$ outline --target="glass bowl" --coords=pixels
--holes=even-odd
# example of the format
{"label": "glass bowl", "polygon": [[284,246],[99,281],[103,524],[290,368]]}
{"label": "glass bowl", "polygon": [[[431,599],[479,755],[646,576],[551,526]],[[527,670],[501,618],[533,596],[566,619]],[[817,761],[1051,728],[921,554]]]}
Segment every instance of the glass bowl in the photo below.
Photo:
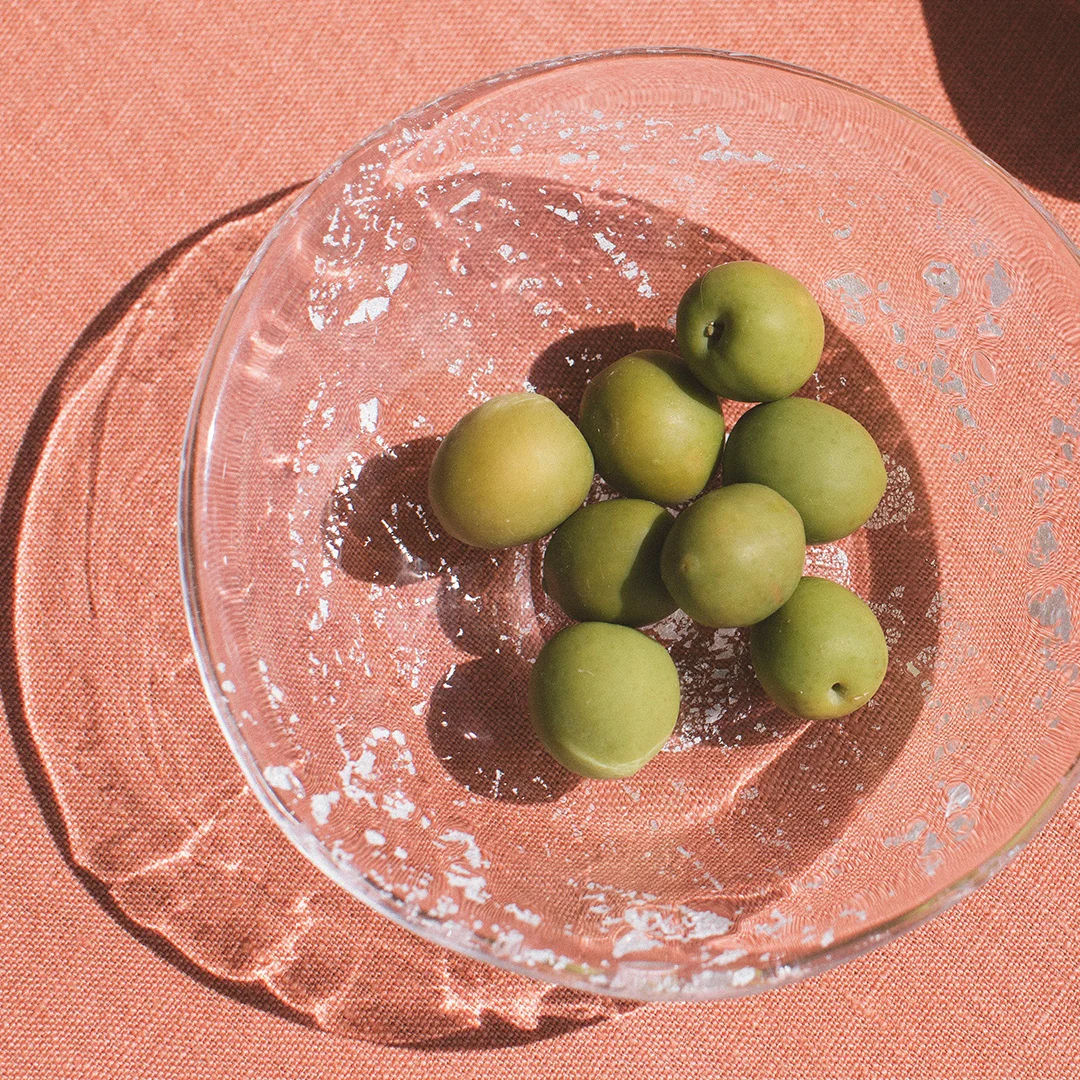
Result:
{"label": "glass bowl", "polygon": [[[193,402],[183,467],[180,526],[185,596],[197,658],[214,709],[250,784],[291,840],[344,889],[418,934],[485,961],[571,987],[642,999],[712,998],[756,991],[811,974],[893,938],[967,893],[1004,864],[1072,789],[1080,746],[1079,655],[1070,609],[1080,591],[1076,448],[1080,435],[1080,267],[1075,249],[1023,187],[961,140],[892,103],[820,75],[767,61],[693,49],[602,53],[528,67],[472,85],[400,118],[366,139],[308,187],[267,237],[222,314]],[[752,683],[743,633],[705,630],[677,614],[648,631],[672,650],[685,698],[679,726],[661,756],[628,781],[578,781],[545,755],[530,732],[523,702],[530,662],[564,618],[539,587],[543,542],[498,553],[470,550],[442,535],[426,506],[426,474],[437,440],[472,406],[499,392],[535,388],[573,414],[588,376],[634,347],[671,345],[675,304],[694,276],[722,260],[750,257],[778,265],[806,282],[825,312],[828,338],[820,370],[803,391],[854,413],[876,437],[887,463],[889,489],[870,523],[844,542],[808,549],[808,571],[849,584],[874,606],[892,647],[889,676],[873,704],[841,721],[802,723],[773,710]]]}

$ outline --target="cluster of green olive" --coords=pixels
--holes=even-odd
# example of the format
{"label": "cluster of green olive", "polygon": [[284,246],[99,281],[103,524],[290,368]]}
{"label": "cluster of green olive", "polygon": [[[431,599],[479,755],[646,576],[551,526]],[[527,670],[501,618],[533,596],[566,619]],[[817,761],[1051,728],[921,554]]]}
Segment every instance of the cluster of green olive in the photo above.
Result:
{"label": "cluster of green olive", "polygon": [[[577,427],[551,400],[534,393],[507,394],[489,400],[463,417],[441,443],[430,473],[431,506],[447,531],[464,542],[486,548],[513,546],[554,533],[544,554],[543,589],[577,622],[547,641],[530,673],[529,706],[534,728],[549,752],[570,770],[591,777],[630,776],[657,753],[674,729],[680,704],[679,673],[664,646],[637,630],[679,609],[708,627],[751,626],[751,657],[757,679],[776,705],[799,716],[814,719],[844,716],[870,700],[884,679],[888,658],[884,635],[871,609],[850,590],[821,578],[803,577],[805,546],[843,538],[869,519],[885,490],[886,476],[880,452],[866,429],[844,412],[816,400],[790,397],[813,373],[825,342],[822,313],[810,293],[794,277],[764,264],[746,261],[718,266],[697,279],[682,298],[675,321],[680,356],[655,349],[635,352],[606,367],[586,386]],[[758,403],[736,423],[727,439],[719,398]],[[583,506],[596,470],[623,496]],[[723,456],[723,486],[701,495]],[[664,507],[690,502],[676,517]]]}

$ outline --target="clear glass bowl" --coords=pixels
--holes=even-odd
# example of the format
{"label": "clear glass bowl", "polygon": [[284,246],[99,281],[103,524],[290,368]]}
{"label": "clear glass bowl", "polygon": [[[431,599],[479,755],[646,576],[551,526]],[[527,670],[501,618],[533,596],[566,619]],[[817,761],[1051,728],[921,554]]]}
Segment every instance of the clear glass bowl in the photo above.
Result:
{"label": "clear glass bowl", "polygon": [[[808,975],[888,940],[952,903],[1001,867],[1072,789],[1080,740],[1080,652],[1071,626],[1080,580],[1075,448],[1080,438],[1080,268],[1075,250],[1047,214],[1014,180],[959,139],[887,101],[813,73],[757,59],[700,51],[614,52],[537,65],[472,85],[402,117],[362,142],[307,189],[264,242],[222,315],[192,407],[182,480],[181,538],[186,599],[195,649],[215,712],[252,786],[289,838],[344,889],[421,935],[478,958],[570,986],[636,998],[708,998],[751,992]],[[425,507],[426,471],[438,439],[468,408],[496,393],[535,387],[573,413],[587,376],[634,347],[669,344],[680,293],[705,268],[736,256],[779,264],[809,285],[827,315],[827,346],[818,374],[804,391],[850,411],[872,430],[888,462],[889,490],[869,526],[843,542],[808,550],[808,570],[848,583],[875,606],[892,646],[889,675],[874,704],[842,721],[803,724],[776,712],[753,687],[742,633],[704,630],[677,615],[650,630],[672,650],[685,684],[681,723],[662,755],[630,781],[578,781],[550,761],[531,736],[522,702],[530,660],[564,620],[538,584],[543,543],[495,554],[469,550],[443,536]]]}

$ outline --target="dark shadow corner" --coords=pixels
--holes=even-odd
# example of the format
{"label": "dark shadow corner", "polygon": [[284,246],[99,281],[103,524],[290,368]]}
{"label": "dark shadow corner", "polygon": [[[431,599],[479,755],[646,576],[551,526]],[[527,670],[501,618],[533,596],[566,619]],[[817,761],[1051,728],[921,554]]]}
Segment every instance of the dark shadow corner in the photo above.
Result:
{"label": "dark shadow corner", "polygon": [[942,82],[966,136],[975,146],[1026,183],[1052,195],[1071,200],[1080,200],[1080,79],[1077,59],[1080,54],[1080,6],[1073,0],[922,0],[924,17]]}

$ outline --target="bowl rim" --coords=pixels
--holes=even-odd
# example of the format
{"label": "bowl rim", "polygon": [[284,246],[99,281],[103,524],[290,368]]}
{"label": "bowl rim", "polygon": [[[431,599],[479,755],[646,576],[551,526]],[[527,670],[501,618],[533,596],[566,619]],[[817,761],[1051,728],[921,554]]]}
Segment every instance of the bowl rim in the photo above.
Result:
{"label": "bowl rim", "polygon": [[1046,824],[1080,782],[1080,754],[1024,824],[1008,840],[975,867],[907,911],[867,927],[835,944],[820,946],[787,965],[782,958],[754,970],[754,978],[742,984],[720,978],[703,986],[680,980],[672,984],[669,970],[611,985],[611,976],[619,976],[619,968],[590,975],[583,968],[558,961],[530,964],[492,953],[473,939],[451,933],[436,919],[414,913],[349,863],[338,862],[311,830],[288,810],[264,776],[231,711],[210,656],[194,541],[197,534],[195,456],[203,433],[201,420],[211,375],[224,333],[253,273],[288,221],[293,219],[314,191],[360,150],[386,137],[392,130],[454,100],[468,102],[495,85],[521,81],[560,68],[621,58],[679,56],[708,58],[770,68],[820,82],[885,107],[941,137],[967,153],[1021,196],[1046,222],[1070,255],[1080,264],[1080,251],[1047,209],[1018,179],[965,139],[929,118],[883,95],[810,68],[749,53],[697,47],[657,46],[616,48],[577,53],[523,65],[460,86],[404,112],[359,140],[309,183],[294,198],[257,248],[223,307],[201,363],[183,437],[179,472],[178,545],[181,587],[185,616],[201,681],[220,728],[252,792],[289,841],[325,875],[370,908],[423,939],[495,967],[547,983],[588,993],[641,1001],[703,1001],[749,996],[820,974],[894,940],[947,910],[1003,869]]}

